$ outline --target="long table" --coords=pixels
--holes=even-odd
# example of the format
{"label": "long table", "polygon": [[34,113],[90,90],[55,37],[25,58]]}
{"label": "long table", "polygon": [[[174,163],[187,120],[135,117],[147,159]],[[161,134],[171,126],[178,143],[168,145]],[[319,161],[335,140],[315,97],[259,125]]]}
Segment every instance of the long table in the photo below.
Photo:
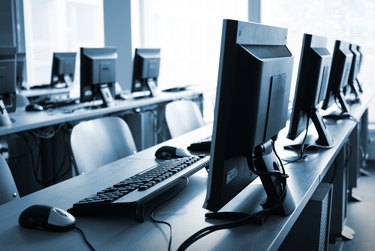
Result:
{"label": "long table", "polygon": [[[186,147],[192,142],[209,136],[212,132],[211,124],[179,137],[149,148],[128,157],[106,165],[86,174],[78,176],[0,206],[0,241],[2,250],[89,250],[79,233],[73,230],[66,232],[59,233],[25,229],[18,225],[18,215],[27,207],[33,204],[46,204],[66,209],[79,200],[134,174],[146,169],[155,162],[154,153],[156,149],[162,145],[171,145],[181,147]],[[228,230],[221,230],[204,237],[191,246],[189,250],[277,250],[293,226],[319,184],[324,181],[346,143],[348,138],[358,124],[352,120],[343,120],[336,123],[327,123],[328,128],[335,141],[334,148],[317,151],[304,160],[286,165],[286,171],[289,175],[288,186],[295,201],[296,207],[292,214],[286,217],[276,216],[270,216],[262,225],[252,224]],[[131,217],[125,213],[119,215],[115,214],[97,216],[77,217],[77,224],[85,233],[88,239],[97,250],[167,250],[169,235],[169,229],[164,225],[160,225],[153,222],[147,217],[144,223],[137,222]],[[202,206],[206,195],[208,173],[203,169],[188,178],[189,182],[182,191],[173,191],[158,198],[154,205],[149,207],[149,213],[155,208],[154,217],[170,223],[173,231],[172,250],[176,250],[182,242],[197,231],[205,227],[223,222],[218,220],[209,220],[204,217],[207,212]],[[265,201],[266,195],[260,182],[257,178],[222,209],[226,211],[245,211],[249,213],[253,213],[261,209],[260,204]],[[352,105],[352,115],[359,120],[366,111],[370,97],[366,97],[361,104]],[[281,157],[290,155],[289,151],[283,150],[282,143],[278,143],[278,152]],[[168,200],[170,195],[175,193],[175,198]]]}
{"label": "long table", "polygon": [[123,118],[128,124],[132,133],[137,149],[141,150],[170,138],[169,133],[165,126],[164,111],[166,104],[175,100],[184,99],[194,100],[203,108],[203,90],[191,88],[181,92],[160,92],[156,97],[136,98],[130,98],[126,100],[115,100],[113,105],[109,107],[98,107],[99,102],[95,101],[47,109],[43,111],[26,112],[24,107],[17,107],[16,111],[8,114],[13,122],[10,126],[0,126],[0,138],[3,149],[8,147],[8,156],[13,161],[9,162],[20,193],[24,195],[44,187],[71,177],[77,172],[72,169],[71,156],[69,145],[70,132],[73,126],[81,121],[106,116],[118,116]]}

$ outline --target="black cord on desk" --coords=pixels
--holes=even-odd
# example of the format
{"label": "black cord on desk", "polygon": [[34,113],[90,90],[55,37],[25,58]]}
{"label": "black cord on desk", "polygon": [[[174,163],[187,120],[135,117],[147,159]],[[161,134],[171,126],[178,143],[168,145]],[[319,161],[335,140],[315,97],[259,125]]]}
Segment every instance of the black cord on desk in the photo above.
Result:
{"label": "black cord on desk", "polygon": [[173,237],[173,229],[172,225],[168,222],[160,220],[155,217],[155,212],[159,207],[163,205],[167,202],[176,197],[181,191],[185,189],[189,182],[189,179],[186,177],[182,177],[185,181],[184,185],[175,193],[170,197],[168,199],[164,201],[153,209],[150,215],[150,218],[153,222],[167,225],[168,226],[170,231],[169,232],[168,251],[170,251]]}
{"label": "black cord on desk", "polygon": [[81,235],[87,245],[90,249],[90,250],[95,251],[95,249],[89,241],[85,235],[82,229],[76,226],[75,225],[73,229],[77,230]]}
{"label": "black cord on desk", "polygon": [[191,236],[182,243],[177,250],[177,251],[181,251],[185,250],[191,245],[195,242],[207,235],[219,230],[235,228],[236,227],[244,226],[251,223],[260,221],[263,218],[281,205],[286,194],[286,188],[284,188],[283,192],[279,199],[277,200],[275,204],[270,207],[266,208],[255,213],[251,215],[248,215],[234,222],[224,224],[220,224],[207,227],[200,230]]}
{"label": "black cord on desk", "polygon": [[176,251],[182,251],[187,249],[191,245],[195,242],[207,235],[219,230],[225,229],[229,229],[246,225],[251,223],[258,222],[262,221],[262,219],[270,214],[280,206],[283,202],[285,198],[287,190],[286,179],[288,176],[285,171],[284,165],[281,160],[276,151],[275,146],[273,141],[272,145],[273,149],[282,169],[281,172],[259,172],[253,169],[252,170],[255,174],[260,175],[267,175],[280,177],[283,181],[282,182],[282,186],[283,190],[279,197],[273,204],[268,207],[253,214],[240,213],[236,212],[228,212],[210,213],[206,214],[206,217],[210,218],[213,214],[213,218],[219,218],[223,219],[222,215],[228,220],[227,216],[234,216],[228,219],[236,219],[236,221],[229,223],[210,226],[202,229],[197,232],[184,241],[179,247]]}

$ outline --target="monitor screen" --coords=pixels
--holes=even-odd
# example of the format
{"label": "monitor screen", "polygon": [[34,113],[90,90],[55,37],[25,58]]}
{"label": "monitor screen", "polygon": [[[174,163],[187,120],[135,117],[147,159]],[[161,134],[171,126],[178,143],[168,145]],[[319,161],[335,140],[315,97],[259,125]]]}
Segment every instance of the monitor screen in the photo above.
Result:
{"label": "monitor screen", "polygon": [[344,98],[343,91],[344,87],[348,84],[349,76],[353,55],[349,49],[349,43],[344,42],[337,40],[335,42],[331,68],[328,85],[325,97],[321,108],[325,110],[338,100],[340,109],[345,113],[349,113],[349,108]]}
{"label": "monitor screen", "polygon": [[106,47],[104,48],[81,48],[80,53],[80,101],[85,102],[99,100],[103,100],[103,106],[111,106],[113,103],[113,99],[115,95],[116,71],[117,52],[115,47]]}
{"label": "monitor screen", "polygon": [[136,48],[135,51],[133,69],[133,76],[131,92],[133,93],[133,96],[155,96],[155,89],[157,86],[157,81],[159,76],[160,66],[160,49],[156,48]]}
{"label": "monitor screen", "polygon": [[[304,131],[308,129],[310,122],[313,122],[319,137],[316,143],[323,146],[329,146],[333,145],[333,141],[326,127],[322,117],[319,112],[319,104],[324,98],[326,92],[330,70],[332,60],[332,56],[326,47],[327,43],[327,38],[309,34],[304,34],[300,60],[299,69],[295,92],[288,134],[287,138],[294,140]],[[302,143],[304,147],[309,145],[311,143],[306,141],[306,136]]]}
{"label": "monitor screen", "polygon": [[[204,207],[214,212],[219,210],[258,176],[250,170],[258,169],[266,172],[270,169],[277,172],[279,165],[276,161],[265,167],[260,163],[262,158],[259,153],[259,149],[269,149],[281,129],[285,126],[287,119],[288,99],[289,95],[293,63],[293,57],[286,45],[287,29],[279,28],[253,23],[241,22],[233,20],[224,20],[223,26],[222,39],[214,119],[214,123],[210,156],[208,188]],[[279,196],[281,186],[267,183],[267,177],[260,176],[268,197],[268,201],[275,201]],[[287,206],[281,214],[289,214],[294,208]],[[275,193],[267,189],[267,185],[274,188]],[[274,151],[271,149],[269,157]],[[290,201],[290,197],[284,201]]]}
{"label": "monitor screen", "polygon": [[52,67],[51,80],[51,85],[54,87],[67,87],[72,85],[74,78],[76,58],[76,53],[74,52],[57,52],[53,53]]}
{"label": "monitor screen", "polygon": [[8,47],[0,46],[0,99],[2,99],[5,106],[8,112],[13,112],[16,108],[16,47]]}

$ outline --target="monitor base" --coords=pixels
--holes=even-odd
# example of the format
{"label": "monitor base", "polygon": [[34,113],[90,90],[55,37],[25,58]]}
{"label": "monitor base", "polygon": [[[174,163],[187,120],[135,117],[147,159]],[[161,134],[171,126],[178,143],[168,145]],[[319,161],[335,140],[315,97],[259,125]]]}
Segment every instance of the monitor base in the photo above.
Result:
{"label": "monitor base", "polygon": [[272,214],[283,216],[288,216],[294,211],[295,207],[295,203],[293,198],[287,186],[287,177],[288,177],[280,167],[282,165],[281,161],[276,154],[274,150],[273,141],[269,139],[269,141],[256,147],[255,152],[255,156],[253,161],[255,170],[254,171],[255,174],[259,175],[264,188],[267,194],[267,198],[266,202],[262,204],[263,208],[269,209]]}

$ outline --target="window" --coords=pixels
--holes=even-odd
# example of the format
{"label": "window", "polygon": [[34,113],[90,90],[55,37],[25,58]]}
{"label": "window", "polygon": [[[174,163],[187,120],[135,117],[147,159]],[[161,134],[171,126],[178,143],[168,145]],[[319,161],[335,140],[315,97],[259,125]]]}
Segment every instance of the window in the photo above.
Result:
{"label": "window", "polygon": [[[37,84],[45,84],[50,83],[53,52],[67,52],[65,51],[79,52],[79,48],[85,46],[96,46],[100,47],[104,45],[103,0],[68,0],[64,1],[58,0],[23,0],[24,9],[25,31],[25,43],[27,66],[27,81],[31,86]],[[76,68],[75,82],[79,81],[79,64],[77,61]]]}
{"label": "window", "polygon": [[[285,0],[281,1],[263,0],[261,18],[262,23],[288,28],[288,46],[295,57],[294,66],[294,76],[298,73],[299,56],[301,48],[303,33],[309,33],[327,37],[329,41],[328,47],[332,53],[334,42],[336,39],[360,45],[364,54],[364,58],[359,78],[361,83],[365,85],[373,84],[374,74],[372,67],[375,63],[375,30],[372,25],[375,21],[375,3],[370,0],[360,0],[356,1],[342,0],[338,0],[326,1],[322,0],[305,2],[296,0]],[[375,122],[375,114],[370,112],[369,115],[373,114],[371,120]],[[296,79],[294,78],[294,84]]]}
{"label": "window", "polygon": [[[199,0],[138,0],[132,2],[132,24],[137,26],[132,28],[133,42],[133,47],[152,47],[161,48],[161,58],[160,75],[158,81],[159,86],[164,89],[169,87],[191,85],[199,85],[211,90],[216,87],[220,52],[222,21],[225,17],[226,18],[248,21],[248,0],[207,0],[203,1]],[[211,93],[211,97],[206,97],[210,102],[205,104],[205,111],[209,111],[213,110],[213,98]],[[204,112],[206,117],[211,115]]]}
{"label": "window", "polygon": [[243,20],[248,20],[247,0],[240,0],[236,1],[226,0],[184,0],[180,1],[168,0],[141,0],[139,5],[140,19],[140,24],[139,28],[141,32],[139,41],[134,43],[134,47],[156,47],[161,48],[161,65],[159,82],[163,87],[180,85],[195,84],[212,86],[216,86],[217,73],[219,61],[221,38],[222,22],[223,18],[229,18]]}

